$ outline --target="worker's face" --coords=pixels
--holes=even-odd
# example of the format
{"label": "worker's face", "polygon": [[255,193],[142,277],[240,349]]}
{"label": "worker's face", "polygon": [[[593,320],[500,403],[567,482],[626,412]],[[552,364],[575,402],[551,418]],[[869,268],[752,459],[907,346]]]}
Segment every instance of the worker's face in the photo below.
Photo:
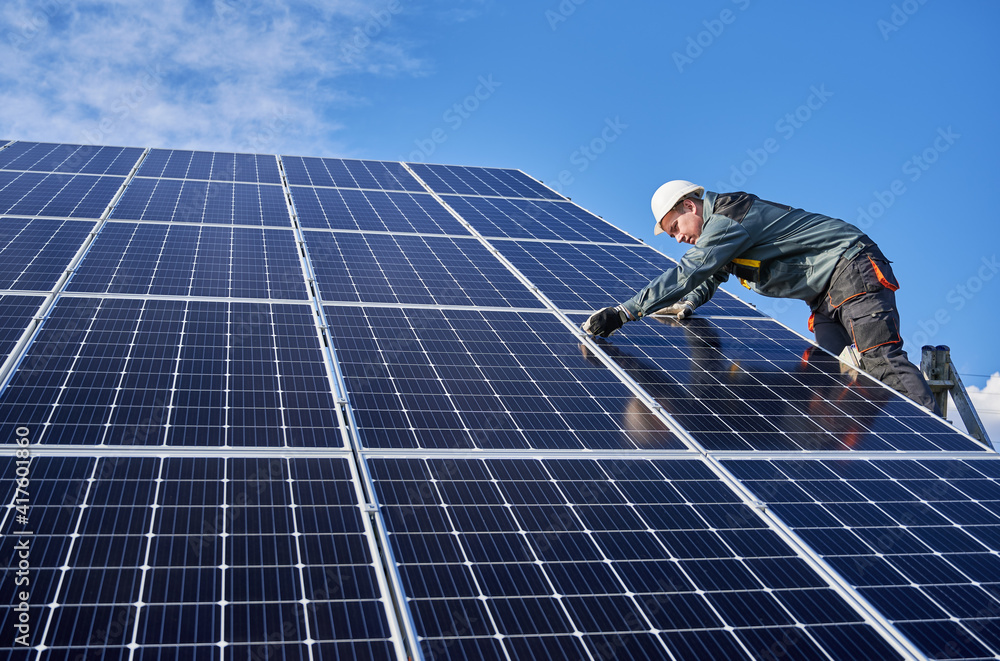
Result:
{"label": "worker's face", "polygon": [[669,211],[660,221],[661,226],[667,234],[681,243],[695,244],[702,232],[703,220],[698,204],[692,199],[683,200],[681,209]]}

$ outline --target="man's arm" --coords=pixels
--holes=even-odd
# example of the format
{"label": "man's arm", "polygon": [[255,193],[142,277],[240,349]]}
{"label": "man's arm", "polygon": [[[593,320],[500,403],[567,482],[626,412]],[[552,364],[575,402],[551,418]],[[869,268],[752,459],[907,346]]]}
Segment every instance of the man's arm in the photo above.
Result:
{"label": "man's arm", "polygon": [[720,283],[728,280],[728,273],[722,269],[732,260],[744,252],[752,243],[750,236],[742,225],[724,216],[712,214],[705,224],[705,230],[694,247],[687,251],[678,266],[668,270],[656,278],[621,306],[633,317],[639,318],[686,298],[699,305],[711,298]]}

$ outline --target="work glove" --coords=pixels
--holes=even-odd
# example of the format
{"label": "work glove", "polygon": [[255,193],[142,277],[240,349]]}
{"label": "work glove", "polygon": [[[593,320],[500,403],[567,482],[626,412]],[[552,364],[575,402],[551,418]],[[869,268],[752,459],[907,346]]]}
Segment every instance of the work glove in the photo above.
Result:
{"label": "work glove", "polygon": [[691,301],[683,299],[673,304],[659,310],[653,313],[655,315],[675,316],[678,320],[682,320],[692,315],[696,307]]}
{"label": "work glove", "polygon": [[586,321],[582,325],[582,329],[590,335],[595,335],[606,338],[610,336],[621,327],[630,317],[629,313],[621,306],[615,307],[608,307],[596,312]]}

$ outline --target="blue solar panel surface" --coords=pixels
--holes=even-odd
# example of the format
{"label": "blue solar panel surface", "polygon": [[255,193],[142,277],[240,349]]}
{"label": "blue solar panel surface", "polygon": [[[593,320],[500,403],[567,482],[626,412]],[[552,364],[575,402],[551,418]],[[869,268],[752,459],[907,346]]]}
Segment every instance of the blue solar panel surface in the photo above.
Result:
{"label": "blue solar panel surface", "polygon": [[145,158],[137,175],[143,177],[186,179],[280,184],[281,180],[277,160],[274,156],[232,153],[153,149]]}
{"label": "blue solar panel surface", "polygon": [[555,201],[443,196],[443,200],[466,220],[477,231],[484,236],[496,238],[521,238],[599,242],[611,242],[636,245],[642,244],[607,222],[571,203]]}
{"label": "blue solar panel surface", "polygon": [[730,461],[725,463],[763,501],[884,614],[930,658],[967,659],[996,658],[1000,651],[1000,460],[993,458],[985,460]]}
{"label": "blue solar panel surface", "polygon": [[0,362],[7,358],[17,342],[38,312],[45,297],[11,294],[0,295]]}
{"label": "blue solar panel surface", "polygon": [[95,222],[65,220],[0,217],[0,289],[27,290],[49,290],[53,288],[95,226]]}
{"label": "blue solar panel surface", "polygon": [[[559,308],[565,310],[593,310],[620,303],[630,298],[657,276],[676,265],[674,261],[645,246],[539,241],[516,241],[494,240],[493,245]],[[699,315],[762,316],[755,309],[724,291],[719,290],[713,298],[698,308]]]}
{"label": "blue solar panel surface", "polygon": [[0,214],[41,216],[100,218],[123,183],[124,177],[108,176],[53,174],[30,172],[14,172],[0,170]]}
{"label": "blue solar panel surface", "polygon": [[282,162],[290,185],[297,186],[330,187],[383,190],[388,191],[411,191],[426,192],[423,188],[401,163],[378,161],[319,158],[309,158],[282,156]]}
{"label": "blue solar panel surface", "polygon": [[140,445],[236,447],[327,447],[343,445],[335,418],[333,398],[310,307],[304,305],[144,299],[61,297],[0,398],[0,419],[6,424],[33,428],[36,441],[46,445]]}
{"label": "blue solar panel surface", "polygon": [[566,199],[518,170],[415,163],[410,163],[410,167],[428,186],[433,192],[446,194],[492,196],[514,198],[528,198],[562,200]]}
{"label": "blue solar panel surface", "polygon": [[364,447],[374,448],[583,449],[682,449],[686,447],[599,361],[583,353],[578,342],[556,318],[549,313],[379,308],[327,307],[327,315]]}
{"label": "blue solar panel surface", "polygon": [[803,451],[984,451],[983,447],[864,374],[859,374],[770,319],[693,318],[682,323],[666,319],[628,325],[609,341],[599,340],[602,348],[708,450]]}
{"label": "blue solar panel surface", "polygon": [[[997,658],[1000,654],[1000,472],[995,454],[722,291],[685,323],[647,317],[606,340],[584,339],[577,330],[587,311],[623,301],[674,262],[516,170],[337,159],[0,141],[0,233],[0,419],[6,429],[0,548],[11,557],[31,520],[31,658],[310,659],[722,659]],[[0,628],[13,630],[15,563],[0,576]],[[21,521],[16,477],[30,471],[30,502]],[[24,433],[32,439],[28,461],[11,457]],[[4,638],[0,655],[20,659],[25,651]]]}
{"label": "blue solar panel surface", "polygon": [[291,230],[175,224],[111,222],[105,224],[68,285],[67,291],[85,292],[241,298],[306,299],[307,295],[294,234]]}
{"label": "blue solar panel surface", "polygon": [[12,170],[116,175],[128,175],[144,151],[140,148],[106,147],[26,142],[16,142],[0,152],[0,170]]}
{"label": "blue solar panel surface", "polygon": [[[36,500],[31,512],[39,531],[32,541],[33,580],[31,588],[38,601],[31,613],[38,629],[34,642],[48,646],[48,658],[129,658],[130,645],[177,659],[217,659],[224,648],[226,658],[392,658],[386,608],[346,459],[166,458],[73,458],[39,457],[31,463]],[[7,510],[3,526],[5,555],[16,554],[10,533],[19,529]],[[25,652],[5,636],[0,648],[14,659]],[[16,567],[3,566],[3,585],[12,586]],[[17,614],[7,608],[1,625],[11,631]],[[13,498],[12,482],[5,484],[5,502]],[[5,474],[12,469],[13,460],[5,457]]]}
{"label": "blue solar panel surface", "polygon": [[834,659],[901,658],[874,630],[700,461],[596,461],[584,459],[372,459],[370,463],[389,531],[390,545],[408,595],[422,649],[427,658],[593,658],[613,650],[614,657],[702,659],[766,658],[773,644],[794,648],[793,658],[822,658],[824,648]]}
{"label": "blue solar panel surface", "polygon": [[340,230],[381,231],[438,234],[469,235],[469,231],[429,194],[421,194],[329,188],[309,188],[297,186],[290,188],[301,227]]}
{"label": "blue solar panel surface", "polygon": [[135,177],[112,212],[110,218],[153,221],[289,227],[290,221],[282,187],[275,185],[211,181],[141,178]]}
{"label": "blue solar panel surface", "polygon": [[321,296],[326,302],[346,302],[491,306],[540,308],[543,304],[477,240],[426,235],[405,235],[309,231],[304,234]]}

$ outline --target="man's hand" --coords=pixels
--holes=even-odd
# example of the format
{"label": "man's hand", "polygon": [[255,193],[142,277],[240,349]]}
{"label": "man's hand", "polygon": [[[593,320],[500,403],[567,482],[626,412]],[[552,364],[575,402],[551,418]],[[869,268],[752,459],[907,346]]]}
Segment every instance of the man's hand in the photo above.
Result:
{"label": "man's hand", "polygon": [[692,315],[696,307],[692,302],[683,299],[673,304],[659,310],[653,313],[655,315],[660,315],[675,316],[678,320],[682,320]]}
{"label": "man's hand", "polygon": [[629,318],[628,313],[620,306],[616,307],[608,307],[596,312],[586,321],[582,325],[582,329],[589,334],[607,338],[620,328]]}

